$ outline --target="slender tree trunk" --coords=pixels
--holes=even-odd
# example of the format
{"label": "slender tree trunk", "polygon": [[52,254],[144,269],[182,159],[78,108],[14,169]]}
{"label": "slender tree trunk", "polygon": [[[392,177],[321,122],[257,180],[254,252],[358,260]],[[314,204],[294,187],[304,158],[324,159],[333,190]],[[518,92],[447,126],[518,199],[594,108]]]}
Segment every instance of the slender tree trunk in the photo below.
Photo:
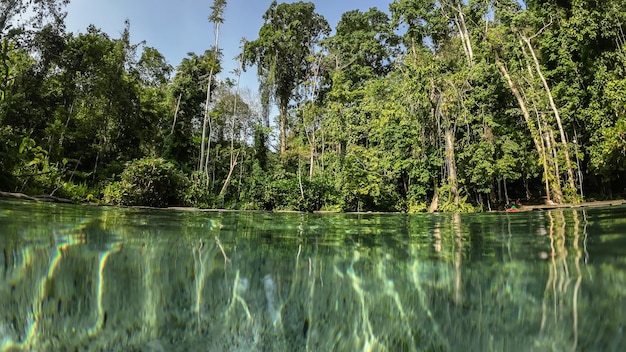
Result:
{"label": "slender tree trunk", "polygon": [[454,143],[455,143],[453,130],[450,128],[445,128],[445,155],[446,163],[448,171],[448,182],[451,188],[451,192],[454,198],[454,202],[455,206],[458,206],[460,202],[460,197],[458,187],[458,182],[456,168],[455,158]]}
{"label": "slender tree trunk", "polygon": [[580,189],[580,193],[581,199],[584,199],[583,186],[583,176],[582,169],[580,164],[580,160],[578,154],[578,146],[577,141],[578,139],[576,135],[576,130],[574,130],[574,140],[575,150],[574,154],[576,158],[577,170],[578,182]]}
{"label": "slender tree trunk", "polygon": [[500,60],[497,53],[495,63],[505,79],[521,110],[525,121],[528,127],[536,149],[543,162],[544,176],[545,180],[546,194],[549,200],[551,193],[548,180],[549,174],[544,147],[542,146],[542,142],[533,122],[530,116],[530,114],[525,102],[517,86],[513,81],[505,66]]}
{"label": "slender tree trunk", "polygon": [[316,143],[315,135],[315,131],[313,128],[312,135],[310,145],[310,160],[309,177],[309,181],[312,181],[313,176],[314,172],[315,155],[316,151],[315,145]]}
{"label": "slender tree trunk", "polygon": [[[64,128],[61,133],[61,135],[59,139],[59,148],[62,148],[63,146],[64,138],[66,130],[67,131],[71,118],[73,114],[74,102],[72,102],[70,106],[70,110],[68,114],[68,117],[65,124]],[[49,153],[50,155],[50,150]]]}
{"label": "slender tree trunk", "polygon": [[213,129],[211,120],[210,118],[206,121],[208,121],[209,129],[208,127],[209,132],[207,140],[207,144],[206,155],[204,159],[204,170],[206,178],[206,185],[208,186],[210,182],[213,178],[210,175],[208,166],[209,164],[210,156],[211,144]]}
{"label": "slender tree trunk", "polygon": [[[239,200],[241,197],[241,188],[243,176],[243,167],[240,167],[239,170],[239,180],[237,188],[237,193]],[[242,157],[242,160],[244,163],[245,166],[246,154],[244,149]]]}
{"label": "slender tree trunk", "polygon": [[237,164],[238,164],[237,159],[238,161],[239,152],[237,152],[235,156],[231,158],[230,166],[229,168],[229,172],[225,181],[220,191],[218,198],[222,199],[225,195],[227,189],[229,185],[234,171]]}
{"label": "slender tree trunk", "polygon": [[283,155],[286,151],[286,132],[287,108],[287,104],[281,101],[280,112],[280,151]]}
{"label": "slender tree trunk", "polygon": [[[461,4],[453,4],[452,2],[444,1],[440,1],[440,5],[443,7],[448,8],[450,12],[444,15],[452,18],[455,26],[456,26],[463,48],[465,55],[468,61],[468,64],[471,68],[473,65],[473,51],[470,38],[469,32],[467,28],[462,6]],[[415,54],[415,44],[412,39],[412,49]]]}
{"label": "slender tree trunk", "polygon": [[458,6],[458,13],[460,20],[462,30],[464,33],[464,37],[466,45],[468,52],[468,58],[470,63],[470,67],[473,66],[473,50],[472,46],[469,32],[467,28],[466,23],[462,9],[460,3]]}
{"label": "slender tree trunk", "polygon": [[301,159],[299,155],[298,157],[298,179],[301,196],[301,201],[304,202],[305,200],[305,198],[302,180],[301,163]]}
{"label": "slender tree trunk", "polygon": [[178,98],[173,118],[173,122],[170,134],[171,136],[174,132],[174,131],[177,119],[177,115],[179,111],[181,99],[182,99],[182,93],[180,93]]}
{"label": "slender tree trunk", "polygon": [[199,159],[198,169],[200,172],[204,171],[205,152],[206,138],[207,127],[209,118],[209,106],[210,100],[212,79],[213,73],[213,67],[211,67],[209,74],[208,82],[206,92],[205,106],[204,113],[202,133],[201,140],[201,151]]}
{"label": "slender tree trunk", "polygon": [[[311,131],[312,129],[311,135],[309,135],[308,131],[307,133],[306,126],[304,126],[305,132],[306,137],[309,144],[309,181],[311,181],[313,177],[315,160],[316,146],[315,147],[316,142],[315,135],[315,120],[312,124]],[[303,122],[303,126],[305,124],[304,120]]]}
{"label": "slender tree trunk", "polygon": [[[554,194],[556,200],[560,203],[561,186],[559,182],[550,182],[552,178],[550,175],[550,166],[553,162],[551,158],[548,161],[548,153],[551,153],[551,149],[545,146],[547,142],[543,130],[547,127],[542,124],[542,120],[539,114],[535,107],[535,112],[537,119],[538,132],[541,137],[541,145],[542,151],[540,155],[544,169],[544,180],[546,187],[546,199],[548,203],[552,202],[552,194]],[[550,146],[549,142],[547,145]],[[552,187],[550,186],[552,183]]]}
{"label": "slender tree trunk", "polygon": [[[199,160],[199,171],[205,171],[208,179],[208,170],[205,168],[208,166],[208,162],[204,162],[205,165],[203,170],[203,162],[205,159],[205,143],[207,126],[209,118],[209,107],[211,92],[212,79],[214,71],[214,65],[212,65],[209,74],[207,88],[205,105],[202,134],[201,141],[201,152]],[[214,52],[213,60],[216,61],[219,50],[218,48],[219,40],[219,36],[220,22],[216,21],[214,24],[215,37]],[[210,137],[206,147],[207,150],[206,153],[207,154],[206,158],[208,161],[208,156],[210,148]]]}
{"label": "slender tree trunk", "polygon": [[[543,138],[541,141],[542,145],[542,155],[541,153],[540,157],[542,160],[542,165],[544,169],[544,182],[546,189],[546,194],[547,200],[548,202],[552,201],[552,196],[551,192],[549,170],[547,156],[546,149]],[[560,189],[560,185],[556,186],[559,187],[554,191],[558,194],[561,192],[557,190]]]}
{"label": "slender tree trunk", "polygon": [[[454,130],[449,122],[444,131],[445,137],[445,157],[448,168],[448,184],[450,185],[455,207],[460,206],[460,193],[457,174],[455,156],[455,135]],[[473,50],[472,48],[470,34],[467,28],[463,10],[460,3],[455,6],[451,6],[454,12],[454,21],[461,39],[465,55],[470,69],[473,67]],[[460,104],[464,104],[464,95],[463,90],[470,90],[471,88],[468,83],[469,75],[465,82],[460,86],[451,82],[450,86],[455,90],[459,98]],[[445,117],[449,120],[449,116]]]}
{"label": "slender tree trunk", "polygon": [[235,132],[234,134],[237,114],[237,106],[239,94],[239,90],[240,80],[242,68],[240,62],[240,67],[238,71],[238,75],[235,93],[235,97],[233,105],[233,111],[231,117],[230,142],[230,155],[229,172],[227,177],[221,189],[219,194],[219,198],[223,198],[225,194],[226,190],[230,183],[232,175],[238,160],[239,150],[235,156],[234,150]]}
{"label": "slender tree trunk", "polygon": [[505,196],[505,200],[508,205],[510,198],[509,200],[508,189],[506,179],[506,177],[503,177],[503,184]]}
{"label": "slender tree trunk", "polygon": [[[315,165],[316,147],[316,137],[317,117],[315,109],[313,109],[313,120],[311,126],[311,138],[306,131],[306,126],[305,129],[305,133],[309,142],[310,148],[310,158],[309,177],[309,181],[311,181],[313,177]],[[321,56],[316,58],[316,62],[315,67],[314,74],[312,78],[312,86],[310,94],[310,100],[314,105],[317,99],[319,68],[320,68]]]}
{"label": "slender tree trunk", "polygon": [[438,207],[439,199],[439,191],[437,183],[437,181],[435,178],[434,183],[434,192],[432,200],[428,210],[429,213],[433,213],[437,211]]}
{"label": "slender tree trunk", "polygon": [[564,131],[559,112],[554,101],[550,88],[542,72],[536,55],[531,43],[530,39],[524,36],[520,36],[527,45],[532,57],[536,71],[541,80],[547,95],[548,99],[556,120],[560,135],[561,142],[563,146],[564,155],[565,155],[569,186],[570,186],[572,190],[576,190],[574,175],[566,137]]}
{"label": "slender tree trunk", "polygon": [[459,20],[457,16],[455,16],[454,22],[457,28],[461,41],[465,55],[468,61],[468,65],[471,67],[472,63],[471,58],[471,56],[468,50],[465,37],[465,33],[461,27]]}
{"label": "slender tree trunk", "polygon": [[468,64],[471,68],[473,65],[473,51],[470,36],[466,24],[463,12],[460,3],[454,10],[457,12],[454,17],[454,21],[460,36],[465,54],[468,61]]}
{"label": "slender tree trunk", "polygon": [[550,128],[546,133],[546,138],[549,142],[550,149],[552,154],[552,158],[554,166],[554,174],[555,186],[553,186],[555,202],[559,204],[563,202],[563,197],[561,177],[560,168],[558,161],[558,150],[556,140],[555,140],[553,131]]}

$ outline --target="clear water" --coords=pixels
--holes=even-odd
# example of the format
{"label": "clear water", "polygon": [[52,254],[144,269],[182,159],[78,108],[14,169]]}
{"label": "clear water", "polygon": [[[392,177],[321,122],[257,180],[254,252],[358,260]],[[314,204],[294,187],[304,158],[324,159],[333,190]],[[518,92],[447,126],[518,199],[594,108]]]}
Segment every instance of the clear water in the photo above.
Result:
{"label": "clear water", "polygon": [[596,208],[508,214],[427,215],[315,214],[244,212],[196,212],[88,207],[0,200],[0,351],[460,351],[623,351],[626,345],[626,207]]}

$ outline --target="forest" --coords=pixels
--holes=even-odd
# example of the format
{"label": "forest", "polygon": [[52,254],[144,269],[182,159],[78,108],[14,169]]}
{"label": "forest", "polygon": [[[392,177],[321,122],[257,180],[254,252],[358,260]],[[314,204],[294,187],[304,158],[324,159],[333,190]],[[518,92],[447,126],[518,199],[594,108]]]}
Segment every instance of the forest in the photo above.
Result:
{"label": "forest", "polygon": [[[0,6],[0,191],[53,196],[80,202],[117,205],[176,206],[246,210],[452,212],[496,210],[513,201],[525,202],[567,203],[624,197],[626,172],[626,1],[622,0],[468,0],[395,0],[386,8],[344,12],[334,30],[311,2],[273,3],[264,14],[258,37],[242,40],[237,71],[223,80],[219,33],[227,0],[213,0],[207,18],[213,29],[214,45],[201,53],[191,53],[174,67],[156,48],[130,41],[130,23],[116,39],[92,24],[82,34],[67,33],[64,22],[67,0],[6,0]],[[254,70],[258,76],[259,92],[244,94],[238,81],[242,70]]]}

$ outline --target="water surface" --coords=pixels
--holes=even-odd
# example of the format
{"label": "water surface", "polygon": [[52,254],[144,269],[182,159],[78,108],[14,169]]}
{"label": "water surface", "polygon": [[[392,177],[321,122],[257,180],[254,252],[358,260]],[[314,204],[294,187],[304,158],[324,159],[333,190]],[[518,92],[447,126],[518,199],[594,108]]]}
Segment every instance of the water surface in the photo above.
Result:
{"label": "water surface", "polygon": [[626,315],[626,207],[617,207],[520,213],[408,215],[392,214],[314,214],[246,212],[193,212],[92,207],[0,200],[0,351],[490,351],[621,351],[626,345],[624,330]]}

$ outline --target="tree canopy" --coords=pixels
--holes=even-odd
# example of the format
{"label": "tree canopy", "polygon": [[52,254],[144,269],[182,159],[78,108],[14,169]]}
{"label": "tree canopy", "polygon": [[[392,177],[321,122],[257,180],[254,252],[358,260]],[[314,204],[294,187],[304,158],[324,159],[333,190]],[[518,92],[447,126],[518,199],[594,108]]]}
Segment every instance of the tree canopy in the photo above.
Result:
{"label": "tree canopy", "polygon": [[265,22],[259,31],[259,38],[245,43],[243,57],[246,65],[256,65],[258,73],[262,83],[270,93],[271,97],[277,102],[280,110],[280,132],[281,154],[286,151],[286,138],[287,110],[297,87],[311,74],[312,62],[315,46],[321,36],[329,34],[330,28],[326,20],[320,15],[316,13],[314,4],[309,2],[283,3],[279,4],[274,0],[262,18]]}
{"label": "tree canopy", "polygon": [[[177,204],[244,209],[336,210],[353,211],[463,211],[499,209],[512,202],[572,202],[625,196],[622,182],[626,175],[626,14],[624,2],[547,2],[427,0],[394,0],[387,9],[352,10],[343,14],[333,30],[311,2],[273,3],[265,13],[256,39],[244,40],[239,61],[242,69],[255,67],[259,80],[258,94],[239,87],[240,70],[225,75],[218,37],[227,1],[215,0],[209,15],[216,43],[201,53],[191,53],[174,66],[154,48],[130,41],[130,24],[116,39],[93,25],[80,34],[67,33],[63,21],[65,0],[10,1],[0,6],[0,190],[55,195],[81,201],[106,201],[122,204],[158,199],[157,206]],[[32,16],[18,23],[14,19],[27,14]],[[276,110],[276,125],[268,122]],[[152,195],[157,184],[162,195]],[[276,137],[281,145],[269,145]]]}

